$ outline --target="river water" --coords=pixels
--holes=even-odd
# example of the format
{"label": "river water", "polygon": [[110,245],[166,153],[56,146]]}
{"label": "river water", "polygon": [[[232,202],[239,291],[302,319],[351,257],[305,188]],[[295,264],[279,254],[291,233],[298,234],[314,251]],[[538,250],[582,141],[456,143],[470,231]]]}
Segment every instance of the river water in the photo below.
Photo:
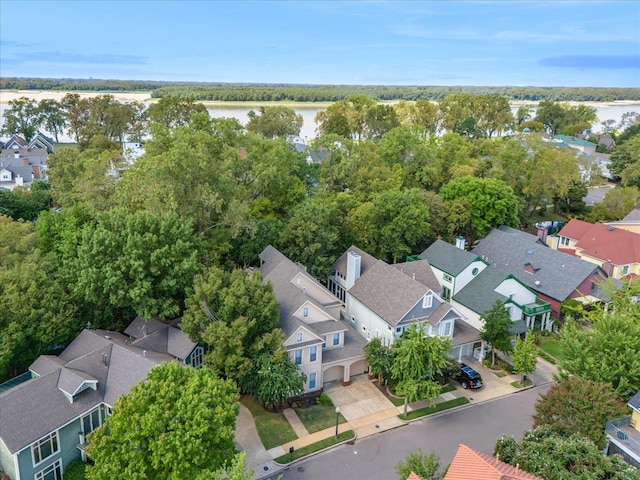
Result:
{"label": "river water", "polygon": [[[602,127],[600,123],[606,120],[613,119],[618,123],[624,113],[632,111],[640,114],[640,103],[623,105],[603,103],[604,104],[594,104],[598,118],[598,121],[593,124],[592,131],[597,133],[602,131]],[[325,109],[311,105],[307,107],[296,107],[296,112],[303,117],[303,125],[299,136],[307,141],[317,137],[317,125],[315,122],[315,118],[318,112]],[[207,109],[212,118],[234,118],[240,121],[244,126],[248,121],[248,112],[252,109],[245,107],[223,106]],[[4,110],[8,108],[8,104],[0,104],[0,126],[4,121]],[[63,136],[59,138],[61,142],[71,142],[72,140],[67,136]],[[511,107],[515,115],[518,106]],[[6,140],[6,136],[1,138]]]}

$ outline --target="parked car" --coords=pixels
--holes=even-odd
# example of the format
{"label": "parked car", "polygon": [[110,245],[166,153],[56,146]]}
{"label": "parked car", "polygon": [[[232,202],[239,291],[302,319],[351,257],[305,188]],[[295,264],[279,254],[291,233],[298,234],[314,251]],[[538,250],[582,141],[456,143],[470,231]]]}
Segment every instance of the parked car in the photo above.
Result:
{"label": "parked car", "polygon": [[463,363],[462,363],[458,372],[454,374],[453,378],[459,382],[464,389],[468,389],[469,388],[474,389],[481,388],[483,384],[482,378],[480,374],[472,368]]}

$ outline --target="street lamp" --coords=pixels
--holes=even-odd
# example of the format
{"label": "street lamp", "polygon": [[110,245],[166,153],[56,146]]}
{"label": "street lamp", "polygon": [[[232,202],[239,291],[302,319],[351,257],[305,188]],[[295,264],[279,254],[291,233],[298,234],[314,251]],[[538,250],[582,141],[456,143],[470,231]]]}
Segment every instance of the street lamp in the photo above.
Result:
{"label": "street lamp", "polygon": [[335,438],[337,441],[338,437],[338,430],[339,420],[340,408],[338,407],[335,408],[336,418],[336,423]]}

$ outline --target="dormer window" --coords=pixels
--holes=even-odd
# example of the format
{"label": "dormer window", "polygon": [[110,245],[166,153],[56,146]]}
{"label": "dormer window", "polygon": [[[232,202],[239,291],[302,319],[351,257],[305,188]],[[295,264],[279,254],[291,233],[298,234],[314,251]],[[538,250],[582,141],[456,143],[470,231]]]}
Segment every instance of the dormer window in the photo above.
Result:
{"label": "dormer window", "polygon": [[308,317],[309,315],[309,307],[305,306],[304,308],[303,306],[303,317]]}
{"label": "dormer window", "polygon": [[428,292],[423,298],[423,302],[422,307],[424,309],[431,308],[433,303],[433,296],[432,292]]}

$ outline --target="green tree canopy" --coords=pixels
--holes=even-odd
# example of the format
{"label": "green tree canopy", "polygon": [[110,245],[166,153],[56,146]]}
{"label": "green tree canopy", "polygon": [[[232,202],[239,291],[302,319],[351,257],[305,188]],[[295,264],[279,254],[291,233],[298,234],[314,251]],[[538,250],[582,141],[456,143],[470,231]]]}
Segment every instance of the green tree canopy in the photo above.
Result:
{"label": "green tree canopy", "polygon": [[606,440],[604,432],[606,421],[621,417],[627,414],[626,406],[609,384],[573,376],[562,380],[552,386],[546,393],[541,395],[535,405],[534,426],[548,425],[555,432],[562,436],[569,436],[573,434],[579,434],[587,438],[600,448],[604,447]]}
{"label": "green tree canopy", "polygon": [[194,279],[192,291],[186,301],[186,309],[182,323],[182,329],[194,341],[205,343],[210,349],[206,356],[206,362],[215,372],[227,378],[238,381],[250,372],[256,358],[265,353],[270,353],[283,342],[282,334],[278,327],[279,313],[277,302],[270,284],[264,285],[260,273],[256,271],[250,274],[246,270],[238,269],[228,272],[218,267],[212,267]]}
{"label": "green tree canopy", "polygon": [[495,366],[495,351],[496,349],[508,354],[514,349],[511,341],[514,335],[512,331],[512,322],[508,312],[502,301],[496,300],[491,309],[483,313],[482,317],[484,324],[482,331],[480,333],[480,337],[491,345],[492,359],[492,366]]}
{"label": "green tree canopy", "polygon": [[534,338],[532,332],[528,330],[524,340],[518,336],[516,339],[515,347],[513,353],[512,358],[514,365],[514,371],[523,375],[523,386],[525,386],[525,377],[536,369],[538,350],[534,342]]}
{"label": "green tree canopy", "polygon": [[118,399],[108,420],[90,436],[89,454],[96,464],[87,470],[87,479],[94,480],[120,478],[137,479],[180,480],[188,478],[210,478],[216,471],[230,466],[236,456],[233,432],[238,411],[237,391],[232,382],[219,379],[206,369],[183,368],[177,361],[156,366],[150,371],[147,380],[133,387],[130,392]]}
{"label": "green tree canopy", "polygon": [[106,304],[121,308],[129,307],[137,314],[147,319],[152,317],[171,318],[180,314],[180,306],[185,296],[185,291],[200,268],[199,260],[202,250],[202,239],[194,232],[188,221],[174,213],[155,213],[144,211],[130,213],[122,209],[115,209],[99,215],[96,225],[87,225],[84,229],[73,268],[77,281],[75,291],[89,303]]}
{"label": "green tree canopy", "polygon": [[21,97],[17,99],[9,101],[9,107],[3,112],[4,120],[0,133],[8,135],[20,135],[28,142],[32,140],[43,123],[42,115],[35,100],[25,97]]}
{"label": "green tree canopy", "polygon": [[494,455],[498,455],[502,461],[544,479],[571,480],[639,480],[640,476],[637,469],[626,463],[619,455],[607,456],[592,442],[586,438],[577,434],[567,437],[556,434],[547,426],[541,426],[525,433],[523,440],[519,443],[511,437],[503,437],[497,441],[494,450]]}
{"label": "green tree canopy", "polygon": [[156,103],[152,103],[146,110],[146,116],[147,120],[150,124],[157,123],[173,130],[181,126],[186,126],[190,124],[194,114],[199,113],[209,115],[206,107],[201,103],[189,98],[183,98],[168,96],[162,98]]}
{"label": "green tree canopy", "polygon": [[466,236],[470,242],[487,234],[492,228],[503,224],[514,227],[518,227],[518,200],[510,186],[499,180],[487,178],[468,177],[457,178],[451,181],[440,190],[440,194],[445,202],[464,201],[471,213],[471,219],[469,227],[462,225],[460,233]]}
{"label": "green tree canopy", "polygon": [[440,458],[432,450],[426,455],[420,448],[416,451],[411,452],[395,466],[395,470],[398,475],[398,480],[407,480],[412,472],[418,475],[425,480],[442,480],[443,474],[439,473],[441,462]]}
{"label": "green tree canopy", "polygon": [[291,135],[299,135],[303,123],[303,119],[302,115],[296,113],[294,109],[282,106],[267,106],[260,108],[258,113],[252,110],[248,112],[249,121],[246,127],[248,131],[260,134],[269,139]]}

